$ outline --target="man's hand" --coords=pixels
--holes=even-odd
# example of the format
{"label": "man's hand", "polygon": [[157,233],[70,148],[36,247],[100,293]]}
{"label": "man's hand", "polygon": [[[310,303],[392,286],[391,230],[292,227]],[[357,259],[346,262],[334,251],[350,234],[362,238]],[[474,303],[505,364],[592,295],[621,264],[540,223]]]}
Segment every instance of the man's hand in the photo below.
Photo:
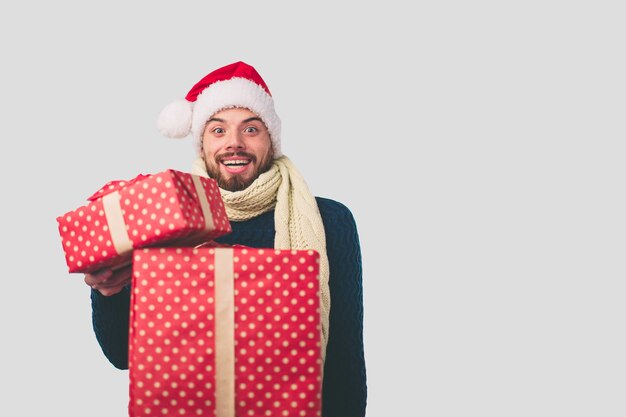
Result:
{"label": "man's hand", "polygon": [[84,282],[93,289],[98,291],[105,296],[110,296],[118,293],[122,291],[123,287],[131,283],[132,271],[132,264],[130,264],[121,268],[114,270],[107,268],[99,270],[90,274],[85,274]]}

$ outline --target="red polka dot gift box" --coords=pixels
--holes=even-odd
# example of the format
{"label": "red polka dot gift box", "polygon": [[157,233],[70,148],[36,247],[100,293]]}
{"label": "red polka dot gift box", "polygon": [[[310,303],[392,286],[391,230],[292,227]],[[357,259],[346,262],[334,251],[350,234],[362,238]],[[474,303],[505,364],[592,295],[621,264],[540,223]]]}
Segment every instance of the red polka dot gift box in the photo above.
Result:
{"label": "red polka dot gift box", "polygon": [[58,217],[57,220],[69,273],[77,272],[88,273],[104,267],[117,267],[130,263],[133,249],[152,246],[193,246],[232,232],[217,183],[211,179],[169,169],[159,173],[148,175],[140,175],[129,181],[111,181],[90,197],[88,204]]}
{"label": "red polka dot gift box", "polygon": [[234,246],[209,248],[148,248],[134,251],[129,340],[129,413],[130,417],[151,416],[253,417],[321,416],[321,386],[322,376],[319,271],[319,256],[316,251],[260,249]]}

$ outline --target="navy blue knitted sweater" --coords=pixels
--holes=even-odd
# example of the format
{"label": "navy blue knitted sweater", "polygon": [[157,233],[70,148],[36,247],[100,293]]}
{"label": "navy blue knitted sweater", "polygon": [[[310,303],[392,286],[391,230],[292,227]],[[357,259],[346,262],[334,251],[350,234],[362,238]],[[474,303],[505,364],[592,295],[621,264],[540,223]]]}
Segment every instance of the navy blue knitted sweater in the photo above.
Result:
{"label": "navy blue knitted sweater", "polygon": [[[360,246],[356,225],[350,211],[342,204],[332,200],[316,197],[318,205],[324,223],[330,272],[329,283],[331,302],[329,325],[329,335],[324,372],[322,404],[324,417],[365,417],[367,393],[363,338],[362,268]],[[96,337],[105,355],[114,366],[120,369],[128,369],[128,337],[130,290],[127,286],[123,291],[113,296],[106,297],[95,291],[91,292],[93,326]],[[216,240],[221,243],[244,245],[259,248],[274,248],[274,212],[271,211],[247,221],[231,222],[233,232]]]}

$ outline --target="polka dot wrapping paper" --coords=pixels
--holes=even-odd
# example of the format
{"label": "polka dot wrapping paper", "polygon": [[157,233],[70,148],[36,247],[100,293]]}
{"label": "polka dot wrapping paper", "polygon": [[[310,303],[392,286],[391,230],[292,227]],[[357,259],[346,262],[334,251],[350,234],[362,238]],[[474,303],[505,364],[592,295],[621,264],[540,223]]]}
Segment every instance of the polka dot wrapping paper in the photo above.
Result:
{"label": "polka dot wrapping paper", "polygon": [[242,247],[219,248],[151,248],[134,251],[129,340],[129,413],[131,417],[149,416],[258,417],[321,416],[321,386],[322,376],[319,277],[319,255],[316,251],[261,249]]}
{"label": "polka dot wrapping paper", "polygon": [[140,175],[129,181],[111,181],[89,198],[89,203],[56,218],[67,265],[70,273],[78,272],[87,273],[105,267],[117,267],[130,263],[133,249],[152,246],[193,246],[232,232],[217,183],[211,179],[169,169],[160,173],[149,175]]}

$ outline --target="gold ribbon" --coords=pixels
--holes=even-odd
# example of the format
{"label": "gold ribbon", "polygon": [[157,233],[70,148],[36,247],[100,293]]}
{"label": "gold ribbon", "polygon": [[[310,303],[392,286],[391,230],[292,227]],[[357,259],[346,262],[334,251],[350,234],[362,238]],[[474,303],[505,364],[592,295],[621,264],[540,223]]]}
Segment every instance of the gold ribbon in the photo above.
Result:
{"label": "gold ribbon", "polygon": [[215,228],[214,222],[208,199],[208,196],[205,190],[199,177],[195,175],[191,175],[194,186],[198,195],[201,208],[205,221],[205,230],[208,231],[214,230]]}
{"label": "gold ribbon", "polygon": [[234,329],[234,279],[233,248],[215,248],[215,255],[215,346],[216,398],[216,417],[235,417],[235,357],[234,344],[235,340]]}
{"label": "gold ribbon", "polygon": [[112,242],[115,249],[118,254],[122,254],[131,250],[132,248],[132,244],[127,231],[122,212],[120,201],[121,197],[119,192],[115,191],[102,197],[104,212],[111,235]]}

